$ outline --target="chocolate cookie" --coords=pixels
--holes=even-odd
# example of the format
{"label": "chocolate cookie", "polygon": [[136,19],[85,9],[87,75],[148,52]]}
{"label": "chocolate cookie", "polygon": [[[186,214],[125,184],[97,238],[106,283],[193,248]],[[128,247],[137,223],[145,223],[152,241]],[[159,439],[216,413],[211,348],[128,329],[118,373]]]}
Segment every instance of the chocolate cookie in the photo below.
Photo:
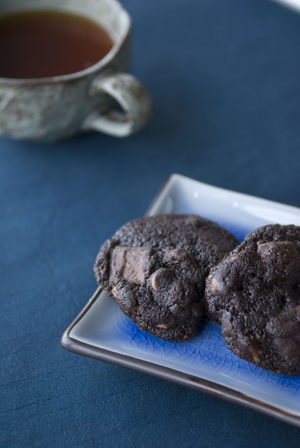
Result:
{"label": "chocolate cookie", "polygon": [[234,250],[217,266],[212,269],[206,281],[206,297],[208,317],[214,322],[221,323],[223,335],[228,346],[236,355],[261,367],[279,373],[295,375],[300,374],[300,227],[292,225],[282,226],[277,224],[262,227],[251,233],[246,237],[245,241]]}
{"label": "chocolate cookie", "polygon": [[94,268],[97,282],[109,294],[115,297],[122,311],[127,315],[142,329],[163,339],[176,341],[189,339],[198,334],[202,323],[204,311],[204,291],[205,279],[211,268],[239,243],[232,234],[215,223],[194,215],[160,215],[162,216],[146,217],[130,222],[117,231],[111,239],[105,241],[100,250]]}

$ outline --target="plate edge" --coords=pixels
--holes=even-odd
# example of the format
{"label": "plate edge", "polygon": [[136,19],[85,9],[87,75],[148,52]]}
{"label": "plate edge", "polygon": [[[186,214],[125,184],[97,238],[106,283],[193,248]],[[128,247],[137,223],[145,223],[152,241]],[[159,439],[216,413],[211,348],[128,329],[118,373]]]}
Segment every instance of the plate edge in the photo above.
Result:
{"label": "plate edge", "polygon": [[87,305],[63,334],[60,343],[63,348],[73,353],[120,366],[146,374],[149,374],[157,378],[161,379],[202,392],[215,397],[249,408],[298,427],[300,427],[300,417],[291,414],[247,396],[241,393],[215,383],[162,366],[125,355],[111,352],[76,340],[70,337],[70,331],[83,316],[98,297],[101,292],[98,288],[94,295]]}

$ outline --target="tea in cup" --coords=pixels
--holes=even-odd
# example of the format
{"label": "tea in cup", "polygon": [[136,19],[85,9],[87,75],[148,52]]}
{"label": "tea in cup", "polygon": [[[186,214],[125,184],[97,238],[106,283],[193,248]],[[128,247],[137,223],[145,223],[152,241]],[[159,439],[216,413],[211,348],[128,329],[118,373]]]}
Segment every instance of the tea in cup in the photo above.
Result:
{"label": "tea in cup", "polygon": [[[71,136],[80,132],[94,130],[120,137],[129,135],[139,130],[148,122],[152,115],[152,102],[146,90],[136,78],[126,72],[130,61],[130,44],[131,22],[129,15],[116,0],[26,0],[0,0],[0,134],[11,138],[45,141],[53,141]],[[113,107],[117,103],[120,108]]]}

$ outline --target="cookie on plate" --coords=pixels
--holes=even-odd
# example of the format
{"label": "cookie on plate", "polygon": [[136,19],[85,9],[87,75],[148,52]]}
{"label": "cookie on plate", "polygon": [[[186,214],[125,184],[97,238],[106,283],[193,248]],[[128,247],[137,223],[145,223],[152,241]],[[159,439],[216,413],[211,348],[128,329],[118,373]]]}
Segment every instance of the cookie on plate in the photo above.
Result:
{"label": "cookie on plate", "polygon": [[237,246],[238,242],[232,234],[215,223],[194,215],[161,215],[152,217],[146,217],[132,221],[120,228],[112,238],[104,242],[97,257],[94,269],[97,281],[108,294],[115,297],[122,311],[127,315],[143,330],[163,339],[177,341],[189,339],[198,334],[204,317],[204,291],[205,279],[211,267],[220,262],[224,255]]}
{"label": "cookie on plate", "polygon": [[206,303],[208,316],[213,322],[222,324],[222,332],[228,347],[238,356],[260,367],[279,373],[295,375],[300,374],[300,227],[292,225],[281,226],[277,224],[262,227],[249,234],[243,243],[234,250],[217,266],[212,269],[206,281]]}

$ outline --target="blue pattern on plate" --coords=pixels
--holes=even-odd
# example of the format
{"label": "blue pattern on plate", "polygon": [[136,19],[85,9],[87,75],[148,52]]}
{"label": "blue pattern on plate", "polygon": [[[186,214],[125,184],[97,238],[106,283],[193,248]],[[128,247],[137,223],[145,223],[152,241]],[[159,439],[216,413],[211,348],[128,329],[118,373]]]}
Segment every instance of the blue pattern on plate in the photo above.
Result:
{"label": "blue pattern on plate", "polygon": [[141,330],[125,314],[121,313],[116,324],[124,337],[124,344],[129,346],[131,350],[135,350],[139,352],[151,353],[151,357],[164,358],[170,363],[198,366],[205,365],[206,369],[215,371],[222,375],[240,382],[255,386],[259,384],[265,383],[274,393],[280,391],[284,386],[284,392],[286,396],[291,396],[296,394],[300,397],[300,376],[292,376],[276,374],[258,367],[234,355],[227,347],[221,332],[221,326],[210,323],[206,324],[198,336],[186,342],[172,342],[162,340]]}

